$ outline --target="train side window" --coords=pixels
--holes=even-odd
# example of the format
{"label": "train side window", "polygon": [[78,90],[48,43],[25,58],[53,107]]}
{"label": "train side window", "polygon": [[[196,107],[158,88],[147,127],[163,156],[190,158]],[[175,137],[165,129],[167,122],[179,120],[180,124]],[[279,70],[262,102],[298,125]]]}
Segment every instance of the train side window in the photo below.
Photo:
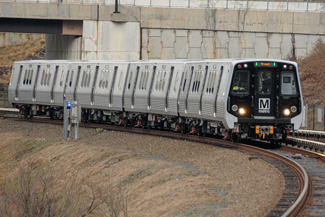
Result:
{"label": "train side window", "polygon": [[32,83],[32,80],[34,72],[33,68],[32,70],[32,74],[31,72],[29,80],[29,85],[33,84]]}
{"label": "train side window", "polygon": [[119,75],[118,90],[122,90],[123,84],[124,70],[121,70],[121,73]]}
{"label": "train side window", "polygon": [[296,95],[297,93],[297,89],[296,82],[297,84],[294,73],[290,71],[283,71],[285,72],[281,72],[281,94],[286,95]]}
{"label": "train side window", "polygon": [[74,74],[74,69],[73,71],[72,69],[69,83],[69,87],[73,86],[72,85],[73,78]]}
{"label": "train side window", "polygon": [[129,75],[128,84],[128,89],[129,91],[131,87],[131,83],[133,75],[133,71],[131,71]]}
{"label": "train side window", "polygon": [[235,72],[234,75],[231,87],[232,88],[231,90],[233,94],[248,94],[249,92],[250,73],[249,71],[239,70]]}
{"label": "train side window", "polygon": [[59,84],[61,88],[63,85],[64,77],[65,73],[66,75],[65,70],[62,70],[61,76],[60,79],[60,84]]}
{"label": "train side window", "polygon": [[180,73],[181,73],[178,69],[177,72],[175,76],[175,79],[173,91],[175,93],[177,90],[179,86],[180,78]]}
{"label": "train side window", "polygon": [[258,93],[261,94],[269,94],[271,93],[272,85],[272,75],[270,71],[266,71],[262,70],[258,72]]}

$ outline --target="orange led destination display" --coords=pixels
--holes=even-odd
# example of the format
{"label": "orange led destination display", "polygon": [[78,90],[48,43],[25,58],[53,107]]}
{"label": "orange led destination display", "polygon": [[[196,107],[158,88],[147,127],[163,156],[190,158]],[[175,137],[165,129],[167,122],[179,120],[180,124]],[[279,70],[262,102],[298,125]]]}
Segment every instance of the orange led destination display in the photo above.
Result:
{"label": "orange led destination display", "polygon": [[275,62],[255,62],[254,66],[257,67],[273,67],[271,68],[277,67],[277,63]]}

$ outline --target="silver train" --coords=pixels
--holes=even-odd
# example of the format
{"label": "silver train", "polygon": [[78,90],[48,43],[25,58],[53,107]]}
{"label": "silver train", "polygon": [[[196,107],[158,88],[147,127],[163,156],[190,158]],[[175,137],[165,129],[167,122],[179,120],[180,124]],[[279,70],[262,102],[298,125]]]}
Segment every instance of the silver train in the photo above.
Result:
{"label": "silver train", "polygon": [[222,60],[175,60],[119,61],[110,60],[104,61],[74,61],[44,60],[20,61],[14,63],[8,94],[9,102],[15,107],[20,109],[21,114],[28,116],[45,115],[52,118],[63,119],[63,104],[64,100],[80,102],[82,109],[82,120],[128,126],[166,129],[185,133],[219,135],[230,139],[239,140],[243,138],[254,139],[263,139],[275,142],[286,139],[287,134],[291,131],[299,129],[302,119],[303,102],[296,63],[288,61],[264,59],[227,59]]}

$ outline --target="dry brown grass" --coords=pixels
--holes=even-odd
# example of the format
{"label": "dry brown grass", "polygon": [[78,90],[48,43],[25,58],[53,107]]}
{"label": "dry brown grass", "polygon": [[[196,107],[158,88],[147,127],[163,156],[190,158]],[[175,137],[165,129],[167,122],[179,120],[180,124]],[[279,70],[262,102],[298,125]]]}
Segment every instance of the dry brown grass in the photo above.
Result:
{"label": "dry brown grass", "polygon": [[320,104],[325,104],[325,70],[324,66],[325,54],[325,44],[320,39],[316,44],[314,49],[312,53],[308,56],[302,59],[297,61],[300,75],[300,80],[305,104],[313,103]]}
{"label": "dry brown grass", "polygon": [[14,61],[24,60],[28,59],[32,56],[38,55],[40,49],[45,47],[45,40],[44,38],[40,40],[32,40],[22,44],[10,46],[8,46],[0,48],[0,55],[1,57],[0,62],[0,66],[6,66],[8,67],[12,65]]}
{"label": "dry brown grass", "polygon": [[38,59],[43,58],[45,47],[45,38],[38,40],[31,40],[25,43],[16,45],[1,47],[0,50],[0,84],[8,84],[10,80],[12,66],[15,61],[25,60],[30,59]]}

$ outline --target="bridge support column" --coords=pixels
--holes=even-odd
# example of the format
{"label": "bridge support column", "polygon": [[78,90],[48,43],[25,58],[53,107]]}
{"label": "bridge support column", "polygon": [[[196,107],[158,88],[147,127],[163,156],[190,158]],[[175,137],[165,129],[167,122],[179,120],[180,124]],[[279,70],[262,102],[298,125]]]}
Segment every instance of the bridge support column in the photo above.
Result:
{"label": "bridge support column", "polygon": [[140,59],[140,23],[136,22],[123,22],[101,21],[83,21],[83,32],[82,37],[55,35],[46,35],[46,59],[75,59],[80,60],[111,59],[136,60]]}

